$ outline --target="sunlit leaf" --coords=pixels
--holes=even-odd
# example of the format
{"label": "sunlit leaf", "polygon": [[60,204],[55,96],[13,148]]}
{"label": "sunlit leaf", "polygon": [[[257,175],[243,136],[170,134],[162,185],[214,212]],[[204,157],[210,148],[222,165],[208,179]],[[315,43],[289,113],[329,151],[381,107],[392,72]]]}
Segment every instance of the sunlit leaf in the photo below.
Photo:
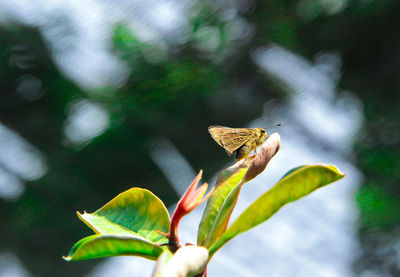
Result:
{"label": "sunlit leaf", "polygon": [[273,133],[263,145],[260,152],[254,156],[248,157],[245,163],[241,161],[223,171],[218,178],[216,185],[216,189],[208,201],[199,227],[197,243],[206,247],[210,246],[225,232],[229,222],[230,217],[237,202],[242,185],[246,182],[254,178],[264,170],[268,163],[277,152],[280,146],[280,138],[278,133]]}
{"label": "sunlit leaf", "polygon": [[344,176],[336,167],[327,165],[308,165],[296,169],[288,174],[283,178],[271,189],[262,195],[245,210],[233,223],[227,230],[209,249],[211,256],[227,242],[237,235],[246,231],[267,220],[284,205],[299,199],[308,194],[321,187],[329,184],[344,177]]}
{"label": "sunlit leaf", "polygon": [[236,167],[235,166],[224,170],[217,180],[216,189],[208,201],[199,227],[197,243],[206,247],[210,245],[221,235],[225,232],[232,210],[238,196],[241,181],[247,171],[248,167],[244,168]]}
{"label": "sunlit leaf", "polygon": [[146,240],[127,235],[103,235],[97,234],[82,239],[75,244],[71,250],[68,256],[63,258],[69,261],[84,260],[89,259],[105,257],[121,255],[132,255],[147,258],[155,261],[163,251],[162,247],[154,244]]}
{"label": "sunlit leaf", "polygon": [[159,243],[165,243],[167,240],[160,232],[168,233],[170,224],[168,212],[161,200],[148,190],[139,188],[132,188],[120,194],[94,213],[88,213],[78,214],[78,217],[94,231],[99,234],[113,234],[137,236],[138,238],[142,237],[152,242]]}

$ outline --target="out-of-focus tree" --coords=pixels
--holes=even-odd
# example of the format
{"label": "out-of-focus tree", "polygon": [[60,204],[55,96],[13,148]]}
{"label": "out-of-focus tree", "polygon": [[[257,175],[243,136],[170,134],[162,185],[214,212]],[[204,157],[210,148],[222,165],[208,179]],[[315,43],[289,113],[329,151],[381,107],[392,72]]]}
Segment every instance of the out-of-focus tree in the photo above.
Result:
{"label": "out-of-focus tree", "polygon": [[[262,74],[251,58],[253,49],[271,43],[279,44],[310,59],[321,50],[336,50],[342,55],[344,63],[342,80],[339,86],[353,91],[363,100],[366,123],[357,147],[357,164],[365,176],[365,181],[357,195],[361,216],[360,238],[364,252],[355,267],[357,274],[372,269],[378,276],[395,276],[399,271],[392,246],[399,241],[398,209],[400,202],[399,184],[400,142],[399,128],[400,116],[398,106],[400,84],[396,75],[400,67],[400,35],[397,29],[400,6],[397,1],[329,1],[311,0],[289,1],[193,1],[192,6],[185,10],[188,21],[184,35],[162,37],[155,40],[144,40],[140,25],[135,28],[123,20],[114,25],[110,49],[126,66],[128,74],[122,85],[87,88],[79,84],[69,75],[60,69],[57,54],[38,26],[21,25],[17,22],[2,23],[0,30],[0,122],[20,135],[39,150],[46,159],[47,172],[42,178],[26,182],[25,193],[15,201],[0,200],[1,231],[2,237],[0,248],[13,250],[32,273],[39,276],[52,276],[56,271],[62,276],[81,275],[92,266],[93,262],[66,264],[58,257],[85,233],[85,228],[76,223],[72,211],[86,209],[92,211],[117,193],[135,185],[151,189],[169,205],[178,199],[168,180],[149,154],[160,137],[171,141],[194,168],[205,168],[210,177],[226,159],[224,153],[207,151],[213,143],[205,131],[208,125],[219,123],[232,126],[243,126],[262,112],[262,104],[273,98],[284,99],[285,93],[275,82]],[[103,120],[102,133],[88,138],[79,128],[68,136],[68,126],[73,126],[72,114],[80,112],[82,107],[92,107]],[[60,19],[57,23],[61,28],[69,22]]]}

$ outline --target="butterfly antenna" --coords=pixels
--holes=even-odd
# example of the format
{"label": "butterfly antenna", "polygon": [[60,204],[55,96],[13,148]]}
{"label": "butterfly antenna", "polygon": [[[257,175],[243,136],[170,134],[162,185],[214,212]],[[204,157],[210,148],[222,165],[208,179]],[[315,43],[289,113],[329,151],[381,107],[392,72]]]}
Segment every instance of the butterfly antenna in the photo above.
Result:
{"label": "butterfly antenna", "polygon": [[283,125],[280,121],[280,123],[274,125],[273,127],[267,128],[265,129],[272,129],[276,127],[281,127]]}

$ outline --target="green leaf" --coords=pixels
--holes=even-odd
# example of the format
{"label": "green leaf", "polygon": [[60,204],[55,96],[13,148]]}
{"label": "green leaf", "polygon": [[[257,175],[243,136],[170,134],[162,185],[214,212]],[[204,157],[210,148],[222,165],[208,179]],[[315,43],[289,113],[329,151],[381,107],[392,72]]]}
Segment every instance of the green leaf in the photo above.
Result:
{"label": "green leaf", "polygon": [[293,170],[283,178],[271,189],[262,195],[245,210],[233,223],[228,229],[209,249],[210,253],[210,257],[227,242],[237,235],[250,229],[267,220],[284,205],[299,199],[309,194],[315,190],[321,187],[329,184],[344,177],[344,176],[336,167],[328,165],[307,165]]}
{"label": "green leaf", "polygon": [[64,259],[69,261],[80,260],[119,255],[134,255],[156,260],[164,249],[156,244],[166,243],[168,239],[159,232],[168,233],[170,223],[167,210],[161,200],[149,191],[141,188],[133,188],[120,194],[94,213],[86,213],[82,214],[78,213],[78,217],[86,224],[98,234],[81,239],[75,244],[71,250],[69,256]]}
{"label": "green leaf", "polygon": [[269,162],[275,155],[278,151],[280,147],[280,137],[278,133],[274,133],[264,142],[258,154],[246,158],[245,162],[240,161],[231,167],[223,171],[217,180],[216,189],[208,201],[207,205],[200,224],[198,234],[198,244],[207,247],[211,246],[226,230],[232,213],[238,199],[241,188],[244,184],[257,176],[265,169]]}
{"label": "green leaf", "polygon": [[99,234],[113,234],[134,236],[140,239],[143,238],[156,243],[164,243],[168,240],[158,231],[168,234],[170,222],[168,212],[161,200],[148,190],[139,188],[132,188],[120,194],[94,213],[78,213],[78,217],[95,232]]}
{"label": "green leaf", "polygon": [[211,245],[215,242],[215,240],[225,232],[229,221],[230,216],[237,201],[242,183],[241,182],[249,167],[243,168],[232,166],[232,167],[225,169],[219,176],[217,181],[215,190],[208,201],[199,226],[197,244],[207,247]]}
{"label": "green leaf", "polygon": [[113,256],[122,255],[132,255],[139,256],[153,260],[156,260],[163,251],[163,248],[148,241],[131,236],[121,235],[103,235],[98,234],[86,237],[77,242],[72,248],[68,256],[69,257],[64,257],[65,260],[70,261],[84,260],[89,259]]}

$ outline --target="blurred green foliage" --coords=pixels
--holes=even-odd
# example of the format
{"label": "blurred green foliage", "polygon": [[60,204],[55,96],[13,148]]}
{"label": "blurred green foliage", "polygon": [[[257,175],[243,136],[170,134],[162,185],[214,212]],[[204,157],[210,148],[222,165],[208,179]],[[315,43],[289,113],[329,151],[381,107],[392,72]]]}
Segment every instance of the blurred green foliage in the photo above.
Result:
{"label": "blurred green foliage", "polygon": [[[1,238],[0,250],[13,250],[32,273],[38,276],[52,276],[56,271],[62,276],[81,276],[91,268],[93,262],[66,264],[59,255],[69,249],[71,241],[76,241],[87,231],[75,221],[74,211],[86,209],[91,212],[117,193],[133,186],[145,187],[153,191],[168,205],[177,200],[177,196],[160,170],[148,156],[153,138],[166,137],[174,144],[195,169],[204,168],[209,177],[219,169],[226,158],[224,151],[209,152],[213,144],[204,130],[211,124],[219,123],[230,126],[242,126],[262,113],[262,104],[271,99],[281,101],[285,92],[266,79],[250,58],[251,51],[270,42],[279,44],[310,59],[321,50],[336,50],[341,53],[344,63],[342,80],[338,87],[354,91],[363,102],[366,122],[356,147],[357,155],[356,164],[364,174],[365,182],[356,197],[361,211],[360,238],[364,252],[355,268],[357,273],[374,266],[384,277],[399,273],[399,265],[392,259],[394,254],[389,251],[382,255],[382,247],[399,239],[388,234],[399,233],[397,208],[400,201],[399,171],[400,155],[400,110],[396,105],[400,99],[400,82],[397,76],[400,66],[398,19],[400,5],[399,1],[329,1],[304,0],[300,1],[257,1],[239,8],[239,16],[254,26],[252,33],[245,39],[228,40],[229,23],[219,16],[225,7],[216,9],[213,1],[197,2],[190,19],[191,29],[190,40],[175,51],[167,51],[157,46],[141,42],[122,22],[115,26],[112,44],[113,51],[124,61],[130,71],[128,80],[121,88],[107,87],[85,90],[76,85],[56,67],[51,50],[37,29],[15,23],[0,25],[0,121],[27,140],[44,154],[50,170],[42,179],[28,182],[24,195],[14,203],[0,200]],[[105,133],[83,146],[66,145],[63,141],[63,128],[69,104],[82,97],[103,104],[111,116],[111,124]],[[15,92],[18,79],[27,75],[39,78],[42,84],[43,96],[34,101],[28,101]],[[212,32],[201,33],[202,27],[212,26],[220,36],[215,48],[200,52],[196,46],[202,38],[208,42],[213,38]],[[17,67],[13,61],[15,56],[28,57],[25,61],[29,66],[25,68]],[[237,91],[246,91],[240,97],[246,96],[246,101],[236,99],[233,94]],[[335,13],[335,2],[347,5]]]}

